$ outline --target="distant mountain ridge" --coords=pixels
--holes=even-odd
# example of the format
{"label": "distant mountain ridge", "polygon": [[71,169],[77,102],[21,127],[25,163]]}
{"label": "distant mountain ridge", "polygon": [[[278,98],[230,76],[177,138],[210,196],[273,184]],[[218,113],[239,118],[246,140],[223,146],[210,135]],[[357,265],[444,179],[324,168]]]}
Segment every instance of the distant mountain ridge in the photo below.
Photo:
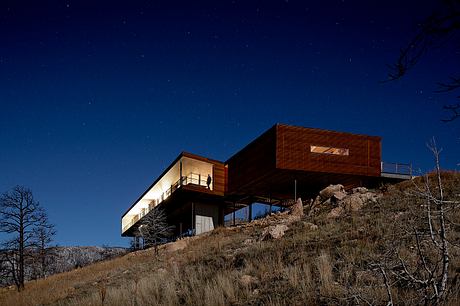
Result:
{"label": "distant mountain ridge", "polygon": [[[58,273],[66,272],[74,269],[79,268],[101,261],[124,255],[128,252],[128,248],[118,247],[80,246],[55,246],[47,249],[47,256],[46,261],[47,267],[46,272],[46,276],[49,276]],[[38,267],[32,263],[27,265],[25,272],[26,280],[32,280],[37,278],[37,271]],[[10,285],[14,282],[11,277],[2,277],[0,281],[0,286],[6,286]],[[3,266],[8,265],[9,264],[3,261]],[[1,253],[5,252],[3,249]]]}
{"label": "distant mountain ridge", "polygon": [[127,248],[119,247],[110,247],[88,246],[73,246],[67,247],[59,246],[50,248],[51,253],[55,255],[54,265],[54,269],[52,274],[67,271],[94,263],[95,262],[112,258],[126,254],[129,250]]}

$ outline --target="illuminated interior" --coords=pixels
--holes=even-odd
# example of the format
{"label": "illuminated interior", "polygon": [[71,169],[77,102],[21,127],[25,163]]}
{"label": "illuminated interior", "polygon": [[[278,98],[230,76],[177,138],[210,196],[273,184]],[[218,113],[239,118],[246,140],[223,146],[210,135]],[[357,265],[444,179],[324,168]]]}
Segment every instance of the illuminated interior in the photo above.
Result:
{"label": "illuminated interior", "polygon": [[[213,165],[207,162],[183,156],[160,178],[128,212],[122,219],[122,234],[152,209],[170,196],[176,190],[182,186],[190,184],[202,186],[207,188],[207,179],[209,174],[213,178]],[[212,179],[209,188],[213,191],[213,181]]]}
{"label": "illuminated interior", "polygon": [[349,154],[349,149],[345,148],[336,148],[332,147],[320,146],[311,145],[310,148],[310,152],[314,153],[327,154],[337,155],[348,156]]}

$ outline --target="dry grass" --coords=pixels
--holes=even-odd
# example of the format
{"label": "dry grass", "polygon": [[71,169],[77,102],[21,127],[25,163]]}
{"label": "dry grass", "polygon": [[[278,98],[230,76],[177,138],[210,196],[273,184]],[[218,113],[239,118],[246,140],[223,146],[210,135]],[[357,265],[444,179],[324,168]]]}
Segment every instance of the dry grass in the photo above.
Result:
{"label": "dry grass", "polygon": [[[126,256],[27,284],[24,292],[20,293],[10,290],[0,290],[0,305],[32,305],[43,304],[66,305],[224,305],[299,305],[312,304],[337,305],[362,303],[386,304],[386,292],[380,275],[369,269],[369,263],[378,259],[391,247],[400,247],[402,255],[411,258],[412,242],[401,235],[404,225],[417,221],[420,205],[403,196],[412,186],[406,183],[391,188],[383,199],[378,203],[368,205],[361,211],[336,220],[327,219],[324,212],[291,225],[285,236],[281,240],[258,242],[262,228],[251,226],[232,229],[218,229],[207,235],[190,242],[187,248],[171,253],[161,250],[157,258],[150,250],[128,254]],[[451,247],[451,284],[454,288],[446,305],[454,305],[459,293],[458,275],[460,270],[459,249]],[[391,290],[396,304],[409,305],[417,302],[416,294],[409,288],[395,284]],[[460,175],[451,174],[445,178],[449,197],[457,197],[460,192]],[[454,241],[459,241],[459,227],[451,226],[451,234]],[[304,221],[312,222],[320,226],[318,231],[310,231]],[[248,284],[241,281],[243,275],[252,280]],[[450,216],[457,220],[460,216],[457,210]]]}

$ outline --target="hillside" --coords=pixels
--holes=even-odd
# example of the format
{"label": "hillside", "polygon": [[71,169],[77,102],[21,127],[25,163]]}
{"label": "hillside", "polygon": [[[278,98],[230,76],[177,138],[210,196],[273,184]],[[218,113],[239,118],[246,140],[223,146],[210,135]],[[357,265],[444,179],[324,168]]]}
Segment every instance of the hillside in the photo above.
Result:
{"label": "hillside", "polygon": [[[398,265],[399,259],[413,276],[424,277],[424,267],[439,267],[439,259],[423,229],[425,229],[426,198],[420,195],[429,186],[433,196],[439,192],[434,183],[424,185],[421,177],[412,182],[406,182],[371,192],[359,189],[348,195],[337,189],[324,193],[315,200],[304,203],[303,212],[297,206],[292,213],[280,213],[234,228],[220,228],[209,233],[162,246],[158,255],[151,250],[140,251],[26,284],[26,291],[18,293],[10,289],[1,289],[0,294],[0,305],[174,305],[178,304],[197,305],[291,305],[320,304],[324,305],[363,304],[385,305],[388,300],[388,287],[395,305],[421,304],[425,292],[411,282]],[[442,173],[444,200],[452,204],[446,212],[450,259],[448,284],[449,294],[442,304],[455,305],[460,295],[458,277],[460,270],[459,251],[460,226],[454,222],[459,219],[460,175],[456,173]],[[439,225],[433,220],[434,228]],[[413,229],[420,235],[413,235]],[[419,250],[424,256],[419,258]]]}

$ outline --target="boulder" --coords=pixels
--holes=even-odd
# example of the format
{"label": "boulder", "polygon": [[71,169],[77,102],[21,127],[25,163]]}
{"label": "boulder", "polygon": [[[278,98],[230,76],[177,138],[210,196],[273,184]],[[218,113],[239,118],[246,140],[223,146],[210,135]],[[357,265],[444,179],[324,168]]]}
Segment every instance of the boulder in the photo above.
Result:
{"label": "boulder", "polygon": [[359,195],[361,199],[362,199],[364,203],[369,202],[376,202],[379,197],[382,195],[374,192],[367,192],[365,193],[360,193]]}
{"label": "boulder", "polygon": [[321,197],[318,195],[314,200],[312,204],[312,207],[315,207],[321,204]]}
{"label": "boulder", "polygon": [[341,206],[347,211],[357,211],[361,209],[364,204],[364,202],[362,198],[361,199],[361,194],[353,194],[349,196],[348,196],[342,201]]}
{"label": "boulder", "polygon": [[368,191],[364,193],[360,192],[354,193],[350,195],[343,199],[340,205],[344,207],[347,211],[355,211],[359,210],[368,202],[376,202],[379,197],[381,197],[381,194],[370,191]]}
{"label": "boulder", "polygon": [[297,215],[290,215],[278,221],[280,225],[281,224],[284,224],[289,225],[295,222],[297,222],[301,220],[301,216]]}
{"label": "boulder", "polygon": [[321,205],[327,207],[334,205],[333,204],[331,199],[333,198],[328,198],[328,199],[322,202]]}
{"label": "boulder", "polygon": [[345,193],[345,190],[343,185],[339,184],[335,185],[330,185],[319,192],[319,195],[323,201],[328,199],[332,197],[334,194],[335,193],[340,192]]}
{"label": "boulder", "polygon": [[343,200],[347,195],[345,192],[341,191],[337,191],[332,195],[331,199],[333,199],[335,203],[336,203]]}
{"label": "boulder", "polygon": [[361,193],[363,194],[368,192],[368,189],[365,187],[357,187],[352,189],[352,193]]}
{"label": "boulder", "polygon": [[331,218],[332,219],[340,217],[344,214],[345,210],[343,207],[339,206],[339,207],[334,208],[328,213],[327,218]]}
{"label": "boulder", "polygon": [[290,207],[290,213],[293,215],[301,217],[304,215],[303,208],[303,204],[301,198],[298,198],[295,204]]}
{"label": "boulder", "polygon": [[284,236],[286,230],[287,231],[289,229],[288,226],[287,226],[283,224],[277,224],[279,225],[275,225],[264,228],[263,232],[262,233],[261,240],[276,239],[278,239]]}

